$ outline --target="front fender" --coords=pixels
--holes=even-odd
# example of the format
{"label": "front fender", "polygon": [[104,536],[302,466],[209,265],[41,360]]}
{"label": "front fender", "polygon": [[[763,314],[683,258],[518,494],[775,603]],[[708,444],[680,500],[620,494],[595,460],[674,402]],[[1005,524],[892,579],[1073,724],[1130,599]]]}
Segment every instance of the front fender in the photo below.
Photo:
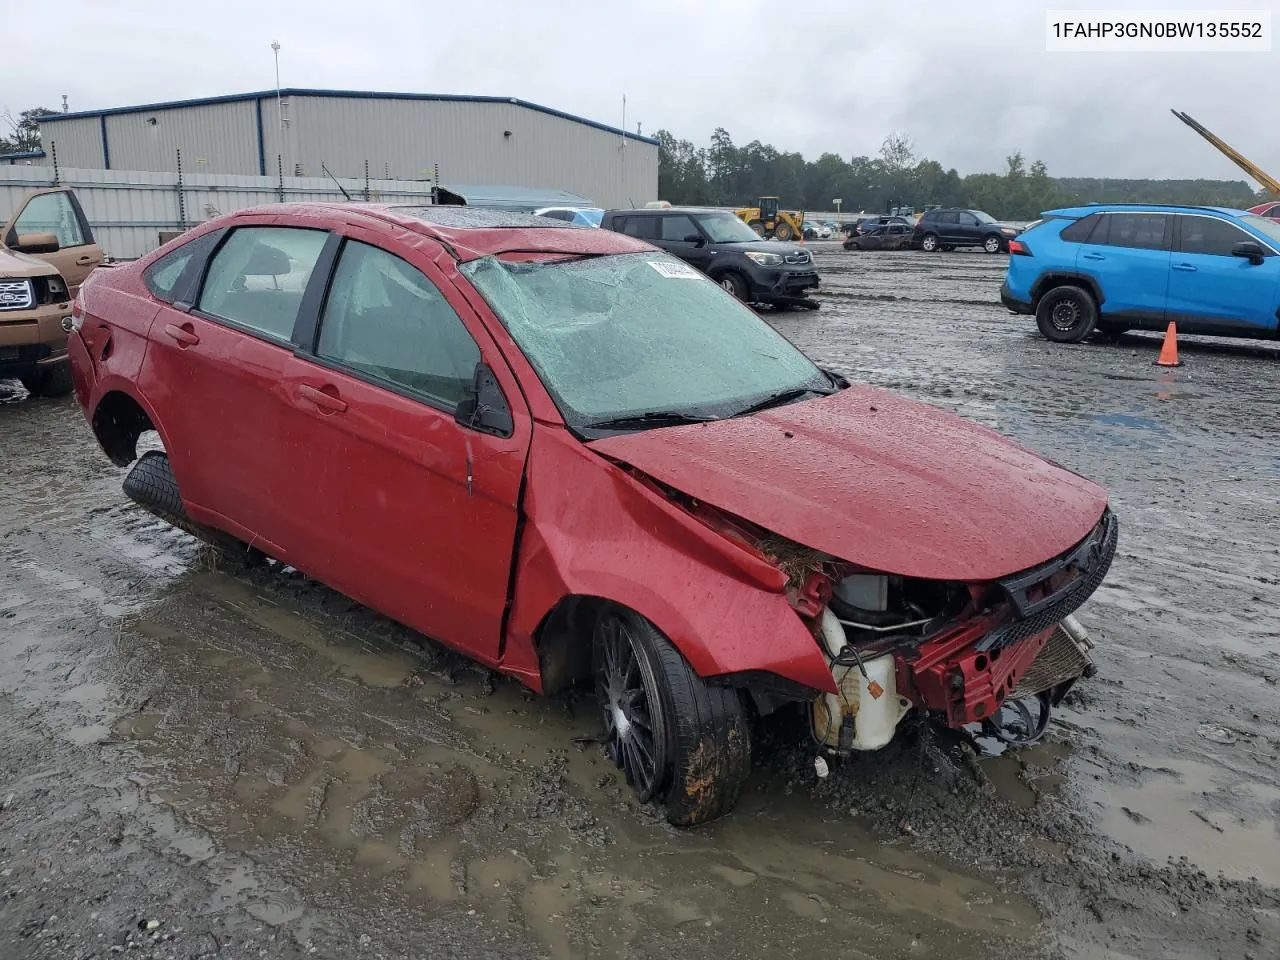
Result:
{"label": "front fender", "polygon": [[785,578],[772,566],[706,526],[560,429],[535,430],[527,467],[523,530],[516,560],[513,603],[507,629],[503,667],[540,687],[535,634],[546,616],[567,595],[603,597],[646,617],[671,640],[698,674],[707,677],[751,671],[765,671],[814,689],[835,692],[831,672],[816,642],[785,597]]}

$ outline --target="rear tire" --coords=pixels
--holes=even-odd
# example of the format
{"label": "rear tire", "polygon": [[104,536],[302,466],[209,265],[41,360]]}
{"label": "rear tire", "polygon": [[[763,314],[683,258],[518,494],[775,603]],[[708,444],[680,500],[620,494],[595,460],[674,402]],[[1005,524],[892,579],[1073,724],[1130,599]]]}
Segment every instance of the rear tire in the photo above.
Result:
{"label": "rear tire", "polygon": [[1001,238],[997,235],[991,234],[984,237],[982,244],[983,250],[989,254],[995,254],[1001,252],[1002,244]]}
{"label": "rear tire", "polygon": [[265,562],[267,558],[263,552],[224,532],[207,527],[192,520],[185,510],[179,489],[165,452],[152,450],[142,455],[123,482],[123,489],[128,497],[156,516],[212,546],[227,559],[243,566],[254,566]]}
{"label": "rear tire", "polygon": [[749,286],[746,280],[739,274],[733,271],[728,271],[720,276],[718,282],[723,288],[741,302],[749,302]]}
{"label": "rear tire", "polygon": [[45,398],[59,398],[70,394],[74,387],[69,361],[64,361],[51,367],[46,368],[35,374],[21,378],[21,383],[33,396]]}
{"label": "rear tire", "polygon": [[765,238],[766,232],[763,222],[759,220],[751,220],[748,224],[755,233],[762,238]]}
{"label": "rear tire", "polygon": [[734,809],[750,771],[750,738],[745,713],[737,692],[730,687],[709,685],[696,675],[673,645],[647,620],[627,610],[607,612],[597,624],[593,646],[593,673],[605,730],[604,743],[611,759],[622,769],[642,803],[657,797],[663,801],[667,821],[676,826],[692,826],[714,820]]}
{"label": "rear tire", "polygon": [[940,247],[938,235],[931,233],[926,233],[921,240],[921,249],[926,252],[937,252]]}
{"label": "rear tire", "polygon": [[1037,324],[1043,336],[1056,343],[1079,343],[1092,333],[1097,323],[1098,316],[1097,305],[1092,295],[1084,288],[1073,285],[1065,285],[1051,289],[1041,296],[1036,308]]}

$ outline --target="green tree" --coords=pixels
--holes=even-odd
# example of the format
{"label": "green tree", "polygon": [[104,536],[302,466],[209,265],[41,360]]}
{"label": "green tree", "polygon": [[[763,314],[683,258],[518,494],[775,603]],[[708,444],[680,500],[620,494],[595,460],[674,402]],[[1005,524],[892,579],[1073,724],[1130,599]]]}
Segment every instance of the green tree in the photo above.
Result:
{"label": "green tree", "polygon": [[54,110],[42,106],[22,111],[15,117],[9,109],[0,115],[0,119],[8,129],[8,136],[0,136],[0,153],[14,153],[34,151],[40,149],[41,144],[38,121],[40,117],[55,114]]}

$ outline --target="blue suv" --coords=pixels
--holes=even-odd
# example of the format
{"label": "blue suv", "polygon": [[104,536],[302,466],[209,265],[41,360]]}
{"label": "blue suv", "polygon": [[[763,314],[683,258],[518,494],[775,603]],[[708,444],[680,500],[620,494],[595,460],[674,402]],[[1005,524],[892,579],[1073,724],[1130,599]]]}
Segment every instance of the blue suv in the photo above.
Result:
{"label": "blue suv", "polygon": [[1049,211],[1009,243],[1009,264],[1001,292],[1002,304],[1015,313],[1035,315],[1042,335],[1055,342],[1079,342],[1096,331],[1115,335],[1130,329],[1163,330],[1169,321],[1176,321],[1181,332],[1241,337],[1276,338],[1280,333],[1280,223],[1242,211],[1222,208],[1139,204],[1097,204]]}

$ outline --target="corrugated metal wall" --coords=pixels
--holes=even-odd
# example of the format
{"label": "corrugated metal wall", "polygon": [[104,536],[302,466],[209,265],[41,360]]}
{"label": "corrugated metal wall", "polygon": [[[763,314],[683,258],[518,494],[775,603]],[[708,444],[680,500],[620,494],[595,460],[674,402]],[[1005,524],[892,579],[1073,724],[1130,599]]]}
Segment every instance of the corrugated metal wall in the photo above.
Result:
{"label": "corrugated metal wall", "polygon": [[111,169],[124,170],[173,170],[176,165],[176,151],[181,148],[184,172],[254,175],[260,174],[255,102],[241,101],[150,112],[112,114],[105,117]]}
{"label": "corrugated metal wall", "polygon": [[[498,184],[559,188],[591,199],[602,206],[622,206],[657,199],[657,145],[628,138],[609,131],[512,104],[297,96],[288,101],[284,151],[286,170],[300,163],[306,175],[317,175],[322,160],[337,175],[363,177],[365,159],[370,161],[372,175],[414,179],[431,176],[434,163],[439,165],[441,183]],[[280,139],[278,122],[264,122],[265,149],[269,157],[278,153]],[[264,104],[264,117],[276,121],[275,102]]]}
{"label": "corrugated metal wall", "polygon": [[55,148],[58,165],[84,169],[102,169],[107,165],[102,151],[101,118],[91,116],[68,119],[41,128],[42,146],[46,155],[42,163],[52,164]]}
{"label": "corrugated metal wall", "polygon": [[[657,198],[658,156],[657,145],[515,104],[382,98],[286,96],[283,144],[275,97],[51,121],[41,128],[46,154],[55,146],[59,165],[84,169],[106,166],[122,170],[176,171],[176,150],[182,149],[184,173],[259,175],[264,157],[267,176],[276,175],[276,154],[282,154],[285,173],[320,177],[322,161],[335,175],[364,178],[366,160],[372,177],[416,180],[429,177],[438,163],[442,183],[493,184],[561,188],[607,207],[638,205]],[[102,131],[105,124],[108,157],[103,156]]]}
{"label": "corrugated metal wall", "polygon": [[[184,176],[180,194],[176,174],[152,172],[60,169],[59,185],[73,187],[98,241],[108,254],[119,259],[135,259],[159,246],[159,232],[185,229],[217,215],[260,204],[279,202],[279,181],[270,177],[204,174]],[[9,220],[29,191],[54,185],[52,167],[0,166],[0,224]],[[284,199],[288,201],[344,201],[343,195],[329,178],[284,178]],[[370,201],[408,200],[430,202],[430,185],[372,179],[368,184]],[[353,199],[364,200],[365,181],[342,180]]]}

